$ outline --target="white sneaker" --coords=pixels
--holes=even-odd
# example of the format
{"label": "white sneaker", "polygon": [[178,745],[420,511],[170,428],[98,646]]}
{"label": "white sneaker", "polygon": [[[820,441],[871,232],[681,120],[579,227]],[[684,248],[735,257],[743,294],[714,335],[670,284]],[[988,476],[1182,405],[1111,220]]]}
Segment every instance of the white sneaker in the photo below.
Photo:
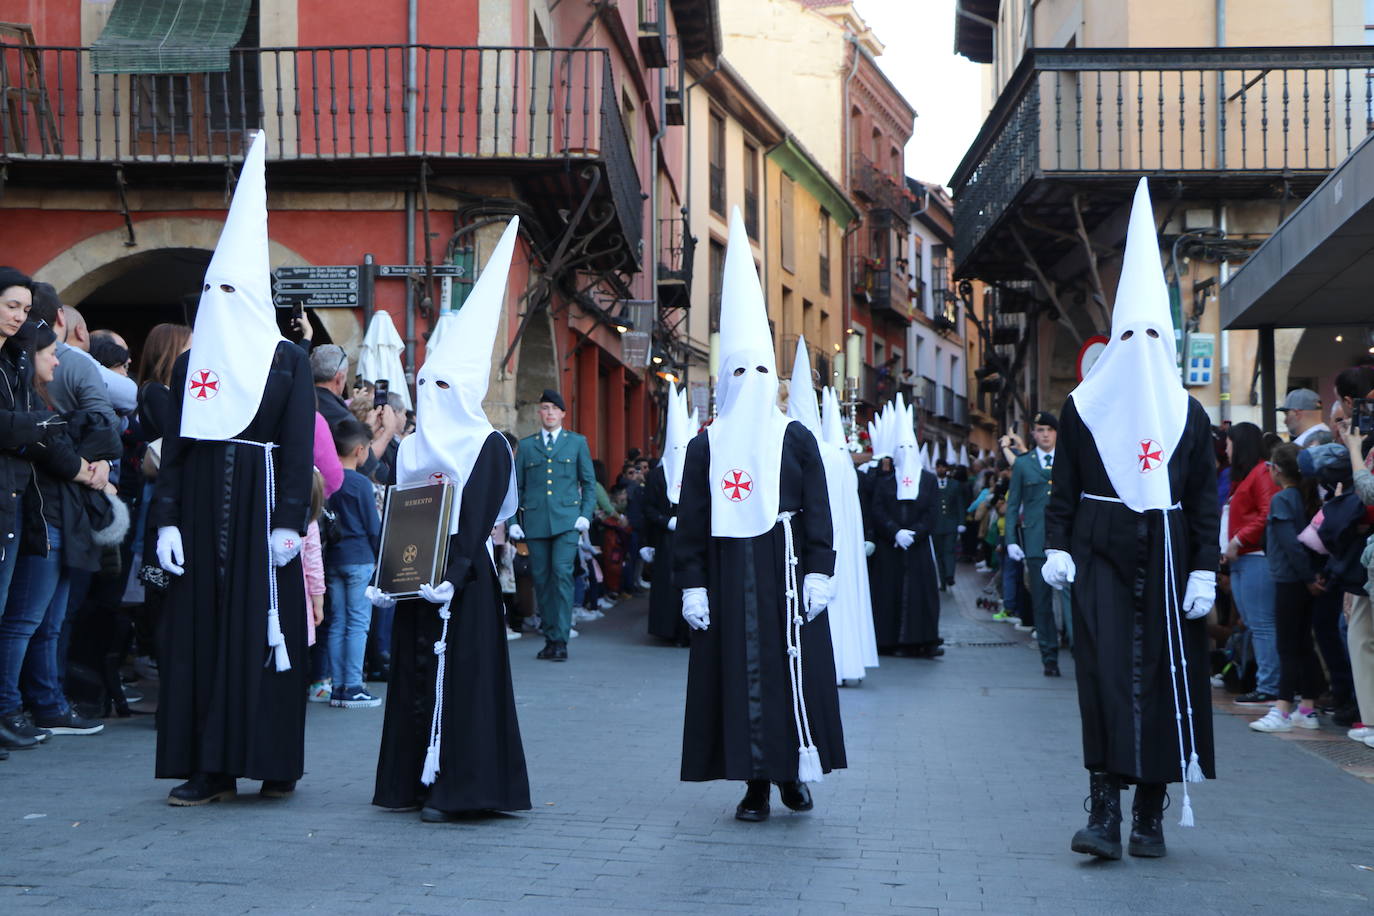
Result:
{"label": "white sneaker", "polygon": [[1215,688],[1221,688],[1225,686],[1225,681],[1223,677],[1219,675],[1213,675],[1210,679],[1211,686]]}
{"label": "white sneaker", "polygon": [[607,597],[604,597],[598,601],[598,606],[600,610],[608,610],[616,606],[616,601]]}
{"label": "white sneaker", "polygon": [[1034,627],[1023,624],[1024,623],[1016,622],[1014,628],[1017,632],[1025,632],[1030,633],[1034,632]]}
{"label": "white sneaker", "polygon": [[332,697],[332,682],[328,680],[323,680],[314,682],[309,685],[307,697],[309,702],[322,703],[329,703]]}
{"label": "white sneaker", "polygon": [[1295,726],[1310,729],[1319,729],[1319,724],[1318,717],[1315,711],[1305,714],[1300,710],[1295,710],[1290,716],[1290,722]]}
{"label": "white sneaker", "polygon": [[521,639],[523,635],[519,632],[508,629],[507,627],[506,633],[506,637],[508,641]]}
{"label": "white sneaker", "polygon": [[574,628],[570,628],[569,633],[569,638],[574,639],[579,637],[579,632]]}
{"label": "white sneaker", "polygon": [[1374,735],[1370,735],[1363,739],[1363,743],[1369,748],[1374,749]]}
{"label": "white sneaker", "polygon": [[1374,737],[1374,727],[1368,726],[1359,723],[1347,732],[1347,737],[1358,742],[1362,742],[1369,738]]}
{"label": "white sneaker", "polygon": [[1250,728],[1257,731],[1270,733],[1290,731],[1293,726],[1290,716],[1284,715],[1275,707],[1271,707],[1264,717],[1249,723]]}
{"label": "white sneaker", "polygon": [[981,561],[975,565],[975,571],[982,573],[985,573],[990,571],[988,566]]}

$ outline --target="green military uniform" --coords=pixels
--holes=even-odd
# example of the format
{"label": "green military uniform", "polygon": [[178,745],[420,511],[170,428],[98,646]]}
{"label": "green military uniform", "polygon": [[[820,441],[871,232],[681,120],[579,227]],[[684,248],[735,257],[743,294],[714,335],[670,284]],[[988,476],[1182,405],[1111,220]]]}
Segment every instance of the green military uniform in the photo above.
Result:
{"label": "green military uniform", "polygon": [[932,538],[935,549],[942,589],[955,583],[956,551],[958,539],[958,528],[964,521],[970,500],[967,485],[947,475],[938,479],[938,510]]}
{"label": "green military uniform", "polygon": [[[1043,453],[1036,447],[1019,457],[1014,464],[1006,508],[1006,543],[1019,545],[1025,553],[1025,583],[1030,593],[1037,638],[1044,664],[1057,663],[1059,640],[1053,605],[1054,590],[1043,580],[1042,572],[1045,561],[1045,512],[1051,492],[1053,453]],[[1070,627],[1069,589],[1059,592],[1065,627]]]}
{"label": "green military uniform", "polygon": [[575,525],[578,517],[592,520],[596,496],[595,480],[586,438],[579,434],[560,428],[556,433],[551,446],[545,444],[547,433],[542,430],[520,441],[517,462],[517,480],[521,507],[519,522],[527,541],[543,635],[551,642],[566,644],[571,626],[573,591],[572,576],[579,538]]}

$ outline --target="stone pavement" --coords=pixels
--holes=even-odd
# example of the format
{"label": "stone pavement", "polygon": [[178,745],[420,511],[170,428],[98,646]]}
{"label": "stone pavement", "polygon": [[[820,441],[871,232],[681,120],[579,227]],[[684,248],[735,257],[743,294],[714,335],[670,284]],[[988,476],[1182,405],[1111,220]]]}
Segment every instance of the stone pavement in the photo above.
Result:
{"label": "stone pavement", "polygon": [[368,805],[382,710],[309,709],[306,777],[292,800],[262,801],[244,781],[238,801],[191,809],[172,809],[163,802],[171,783],[152,780],[152,718],[112,721],[103,736],[59,738],[0,764],[0,911],[198,913],[329,911],[333,913],[588,913],[609,911],[723,913],[1371,913],[1374,902],[1374,788],[1289,741],[1250,732],[1239,715],[1216,718],[1220,779],[1195,789],[1196,828],[1186,831],[1167,818],[1169,858],[1100,863],[1068,852],[1069,837],[1082,823],[1086,777],[1081,769],[1071,660],[1062,680],[1046,680],[1025,638],[974,608],[975,574],[965,566],[957,592],[945,598],[946,655],[940,661],[887,659],[860,686],[841,691],[851,768],[815,787],[816,811],[794,816],[775,802],[771,821],[753,826],[732,820],[741,787],[676,780],[687,652],[656,644],[643,634],[644,602],[629,602],[583,628],[566,665],[537,662],[535,637],[510,643],[535,811],[468,824],[423,825],[415,814],[387,814]]}

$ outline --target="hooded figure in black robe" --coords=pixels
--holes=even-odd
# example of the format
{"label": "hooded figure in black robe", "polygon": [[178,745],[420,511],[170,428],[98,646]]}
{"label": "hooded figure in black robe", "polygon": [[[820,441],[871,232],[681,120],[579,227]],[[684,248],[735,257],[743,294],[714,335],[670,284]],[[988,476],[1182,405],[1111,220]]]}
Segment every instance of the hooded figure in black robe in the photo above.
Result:
{"label": "hooded figure in black robe", "polygon": [[738,208],[733,213],[722,300],[722,379],[717,420],[687,447],[675,546],[675,582],[683,591],[683,615],[693,627],[684,724],[681,778],[686,781],[747,780],[750,788],[735,812],[740,820],[759,821],[767,818],[770,783],[778,783],[785,806],[806,811],[813,805],[806,784],[846,764],[828,621],[821,616],[829,599],[835,558],[825,471],[815,438],[804,426],[785,417],[777,407],[777,374],[762,296]]}
{"label": "hooded figure in black robe", "polygon": [[[505,301],[508,271],[518,233],[518,219],[511,220],[462,309],[452,319],[442,343],[429,352],[417,378],[417,431],[401,443],[397,456],[397,478],[400,488],[445,478],[458,489],[443,580],[421,586],[420,597],[401,602],[395,612],[392,635],[392,662],[373,804],[390,809],[421,808],[422,821],[443,822],[479,812],[528,810],[530,805],[527,773],[514,698],[506,636],[505,610],[489,540],[496,522],[513,515],[518,505],[513,458],[506,438],[492,428],[481,406],[488,387],[491,354]],[[368,591],[375,605],[390,600],[373,585]]]}
{"label": "hooded figure in black robe", "polygon": [[1109,859],[1120,859],[1120,786],[1136,784],[1129,852],[1154,858],[1165,854],[1162,822],[1166,783],[1182,782],[1181,825],[1190,826],[1194,818],[1187,784],[1214,777],[1206,616],[1213,604],[1219,553],[1215,461],[1208,414],[1181,386],[1174,359],[1173,331],[1148,192],[1143,178],[1137,191],[1114,312],[1111,343],[1063,406],[1046,525],[1045,581],[1055,588],[1072,587],[1075,661],[1085,766],[1090,772],[1091,809],[1088,825],[1073,837],[1072,850]]}
{"label": "hooded figure in black robe", "polygon": [[194,805],[234,796],[237,776],[263,780],[262,795],[288,796],[302,774],[307,670],[304,582],[298,554],[307,524],[312,487],[314,391],[305,352],[280,337],[271,300],[263,137],[259,132],[247,155],[223,231],[206,273],[191,348],[177,359],[173,374],[171,409],[150,516],[159,564],[173,575],[164,604],[156,773],[159,778],[188,778],[168,795],[172,805]]}
{"label": "hooded figure in black robe", "polygon": [[681,589],[675,585],[673,574],[675,534],[686,449],[697,430],[696,413],[688,411],[686,390],[669,392],[663,459],[650,471],[645,486],[644,513],[648,545],[653,551],[651,592],[649,601],[648,632],[653,636],[669,640],[681,648],[689,645],[690,629],[681,614]]}

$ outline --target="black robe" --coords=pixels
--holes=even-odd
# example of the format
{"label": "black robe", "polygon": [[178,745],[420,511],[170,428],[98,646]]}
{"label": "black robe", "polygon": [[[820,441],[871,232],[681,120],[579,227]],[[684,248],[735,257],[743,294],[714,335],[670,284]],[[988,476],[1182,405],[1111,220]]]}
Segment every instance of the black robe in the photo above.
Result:
{"label": "black robe", "polygon": [[[681,779],[687,781],[764,779],[776,782],[797,780],[799,737],[794,718],[785,631],[784,536],[780,522],[769,533],[749,539],[711,537],[710,441],[705,431],[694,438],[687,449],[675,544],[675,575],[677,588],[707,587],[710,610],[710,627],[692,633],[684,726]],[[779,512],[799,512],[791,521],[798,558],[797,582],[800,588],[806,573],[833,575],[835,558],[825,474],[815,438],[798,422],[787,426],[782,453]],[[828,621],[824,612],[801,628],[804,696],[812,735],[824,772],[847,766]]]}
{"label": "black robe", "polygon": [[668,529],[669,520],[677,515],[677,507],[668,500],[665,474],[661,464],[650,471],[645,485],[644,514],[647,545],[655,549],[649,602],[648,631],[650,635],[675,642],[686,643],[691,630],[681,615],[681,590],[675,585],[673,573],[675,532]]}
{"label": "black robe", "polygon": [[[303,773],[305,695],[309,671],[304,583],[299,556],[277,570],[279,618],[292,667],[276,672],[267,643],[269,584],[264,451],[256,446],[178,438],[189,356],[182,354],[175,364],[170,412],[150,518],[150,530],[177,525],[184,541],[185,575],[173,576],[164,603],[155,774],[161,778],[185,778],[199,771],[266,780],[297,780]],[[277,348],[257,414],[247,428],[234,438],[274,443],[276,501],[269,527],[305,532],[312,490],[315,399],[307,357],[297,345],[283,341]]]}
{"label": "black robe", "polygon": [[401,601],[396,608],[392,637],[392,660],[373,804],[393,809],[423,804],[446,812],[529,810],[528,778],[513,693],[503,604],[496,571],[486,545],[506,494],[511,470],[510,452],[503,437],[494,431],[484,444],[462,494],[457,534],[451,535],[445,579],[455,586],[448,632],[439,773],[433,785],[424,787],[421,780],[434,706],[436,658],[433,648],[443,629],[437,606],[420,598]]}
{"label": "black robe", "polygon": [[[1070,551],[1077,569],[1073,588],[1074,652],[1086,769],[1111,772],[1134,782],[1164,783],[1182,781],[1165,617],[1164,524],[1169,523],[1180,603],[1190,570],[1217,570],[1219,514],[1216,497],[1216,473],[1209,418],[1197,400],[1191,399],[1184,432],[1167,468],[1173,496],[1182,510],[1137,513],[1120,503],[1082,498],[1083,494],[1116,497],[1092,436],[1069,398],[1061,412],[1051,497],[1046,511],[1046,548]],[[1215,777],[1206,619],[1183,621],[1188,688],[1193,712],[1193,733],[1202,770],[1209,779]],[[1183,737],[1186,752],[1191,751],[1185,707]],[[1178,677],[1179,695],[1183,706],[1183,677]]]}
{"label": "black robe", "polygon": [[[880,650],[889,651],[895,648],[930,646],[938,644],[940,606],[938,573],[931,538],[939,511],[938,479],[928,471],[922,471],[920,488],[916,500],[897,500],[897,476],[893,473],[880,475],[874,485],[871,504],[872,533],[875,546],[871,590],[876,642]],[[895,545],[896,532],[903,529],[912,531],[916,539],[905,551]]]}

